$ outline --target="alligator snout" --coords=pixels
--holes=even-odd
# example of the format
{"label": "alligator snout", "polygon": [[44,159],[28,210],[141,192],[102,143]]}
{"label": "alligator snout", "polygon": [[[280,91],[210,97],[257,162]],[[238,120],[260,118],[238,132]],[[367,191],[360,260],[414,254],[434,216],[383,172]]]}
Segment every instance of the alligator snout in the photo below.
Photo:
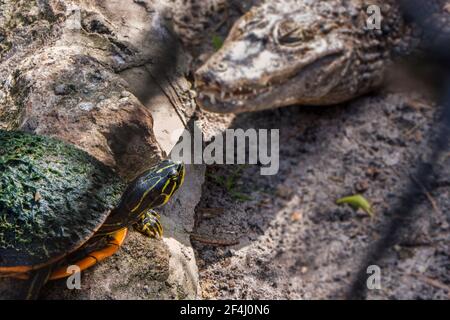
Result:
{"label": "alligator snout", "polygon": [[227,65],[222,62],[218,63],[206,64],[196,71],[195,76],[195,81],[198,88],[205,87],[218,88],[216,89],[222,88],[225,84],[219,75],[227,70]]}

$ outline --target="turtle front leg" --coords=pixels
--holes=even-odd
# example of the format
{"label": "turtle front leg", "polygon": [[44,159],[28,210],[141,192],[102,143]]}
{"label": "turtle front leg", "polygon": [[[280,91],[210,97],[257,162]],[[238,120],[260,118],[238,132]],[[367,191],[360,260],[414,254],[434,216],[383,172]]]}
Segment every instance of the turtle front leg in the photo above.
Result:
{"label": "turtle front leg", "polygon": [[139,217],[139,221],[133,225],[135,230],[148,237],[153,238],[161,238],[163,235],[163,228],[160,222],[160,218],[159,214],[155,211],[150,209],[144,213]]}

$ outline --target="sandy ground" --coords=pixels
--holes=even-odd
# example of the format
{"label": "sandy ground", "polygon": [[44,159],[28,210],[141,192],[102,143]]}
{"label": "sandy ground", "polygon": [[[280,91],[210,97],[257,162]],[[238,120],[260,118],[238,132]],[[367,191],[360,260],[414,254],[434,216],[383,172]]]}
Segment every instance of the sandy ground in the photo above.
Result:
{"label": "sandy ground", "polygon": [[[383,224],[391,219],[389,211],[400,199],[419,159],[427,153],[429,143],[427,139],[432,133],[432,121],[439,117],[437,109],[423,100],[414,100],[401,94],[387,93],[362,98],[347,105],[323,108],[291,107],[279,110],[238,116],[231,125],[236,128],[280,128],[280,172],[274,176],[260,176],[258,166],[210,166],[207,171],[207,181],[203,188],[203,197],[197,208],[196,234],[200,241],[193,241],[197,252],[203,298],[284,299],[343,298],[370,244],[379,238]],[[442,161],[437,182],[429,192],[429,199],[424,195],[411,225],[404,230],[402,239],[380,264],[382,290],[371,291],[368,298],[425,299],[449,299],[449,227],[445,216],[450,208],[449,153]],[[335,205],[337,198],[361,192],[374,205],[375,215],[372,219],[366,213],[353,211],[350,207]]]}
{"label": "sandy ground", "polygon": [[[192,238],[198,260],[203,299],[303,299],[344,298],[357,271],[371,244],[379,238],[384,226],[392,217],[392,209],[400,200],[420,160],[425,159],[435,132],[434,124],[440,116],[439,109],[424,89],[422,84],[411,89],[387,89],[342,105],[330,107],[302,107],[294,106],[277,110],[234,116],[203,115],[218,127],[269,129],[280,129],[280,172],[273,176],[260,176],[258,166],[240,166],[216,165],[207,167],[207,180],[203,187],[203,197],[196,210],[196,225]],[[448,221],[450,185],[449,174],[450,153],[441,158],[435,184],[419,200],[420,204],[415,213],[411,213],[411,222],[405,226],[399,241],[394,247],[387,250],[385,259],[379,262],[381,270],[381,290],[368,291],[368,299],[448,299],[450,294],[449,259],[450,234]],[[228,17],[226,23],[220,24],[223,11],[211,16],[209,26],[220,26],[204,31],[202,46],[187,46],[187,50],[194,56],[193,67],[202,63],[214,50],[210,40],[215,35],[225,37],[234,20],[247,9],[232,0],[226,10]],[[338,198],[361,192],[373,205],[375,214],[372,219],[365,213],[334,204]]]}

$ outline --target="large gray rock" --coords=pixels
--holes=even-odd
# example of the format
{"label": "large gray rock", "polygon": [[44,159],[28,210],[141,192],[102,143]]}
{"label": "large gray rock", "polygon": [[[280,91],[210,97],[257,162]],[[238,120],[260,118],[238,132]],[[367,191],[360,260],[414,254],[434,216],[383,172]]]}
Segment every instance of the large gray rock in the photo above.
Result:
{"label": "large gray rock", "polygon": [[[0,129],[22,130],[55,137],[77,146],[113,168],[125,179],[129,180],[168,154],[176,141],[172,132],[180,132],[184,129],[195,109],[189,84],[184,77],[185,70],[183,54],[178,48],[177,41],[171,34],[160,9],[149,1],[117,0],[78,0],[74,1],[52,0],[5,0],[0,3]],[[165,238],[161,241],[147,239],[132,230],[124,245],[117,254],[83,273],[81,290],[68,290],[65,280],[50,283],[43,292],[43,297],[49,299],[168,299],[197,298],[199,294],[197,268],[188,233],[193,227],[194,208],[200,197],[204,174],[204,167],[188,167],[185,185],[162,211]],[[24,282],[3,278],[0,282],[0,298],[15,298]]]}

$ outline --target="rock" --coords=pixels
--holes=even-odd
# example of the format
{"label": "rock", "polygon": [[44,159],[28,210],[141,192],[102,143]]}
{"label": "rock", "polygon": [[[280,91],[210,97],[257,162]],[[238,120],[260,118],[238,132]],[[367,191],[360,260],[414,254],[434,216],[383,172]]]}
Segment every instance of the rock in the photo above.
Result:
{"label": "rock", "polygon": [[78,106],[81,110],[86,111],[90,111],[95,107],[93,103],[87,102],[83,102],[78,105]]}
{"label": "rock", "polygon": [[[0,93],[0,129],[21,130],[55,137],[77,146],[112,168],[128,181],[169,153],[174,144],[173,130],[181,133],[194,112],[195,104],[189,92],[190,87],[184,77],[185,68],[183,56],[158,10],[152,10],[131,0],[101,2],[42,0],[38,8],[34,2],[5,0],[0,5],[0,29],[8,48],[0,47]],[[199,294],[197,268],[188,233],[193,227],[194,208],[199,200],[204,176],[204,166],[188,167],[184,186],[161,212],[165,235],[163,241],[147,239],[132,230],[119,253],[82,273],[82,290],[68,290],[64,280],[49,283],[43,291],[43,299],[167,299],[197,298]],[[15,298],[25,283],[12,279],[1,279],[0,284],[0,299]],[[27,22],[15,28],[13,22],[25,16]],[[40,37],[32,37],[38,29]]]}
{"label": "rock", "polygon": [[54,90],[56,95],[66,95],[70,93],[70,91],[69,87],[63,84],[60,84],[55,86],[55,90]]}
{"label": "rock", "polygon": [[401,158],[401,153],[396,151],[395,151],[391,153],[387,153],[383,155],[383,159],[384,163],[388,166],[394,166],[398,164],[400,162]]}
{"label": "rock", "polygon": [[370,185],[368,180],[364,179],[364,180],[357,181],[354,185],[354,189],[358,192],[362,193],[368,190]]}
{"label": "rock", "polygon": [[276,189],[276,196],[280,197],[284,199],[288,199],[293,196],[293,191],[290,187],[283,185],[280,184]]}

